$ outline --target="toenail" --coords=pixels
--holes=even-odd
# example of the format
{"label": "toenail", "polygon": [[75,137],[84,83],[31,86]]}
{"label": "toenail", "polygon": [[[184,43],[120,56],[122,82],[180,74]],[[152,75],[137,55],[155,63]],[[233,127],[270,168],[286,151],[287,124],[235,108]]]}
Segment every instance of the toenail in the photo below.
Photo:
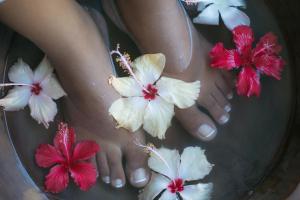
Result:
{"label": "toenail", "polygon": [[229,120],[229,115],[226,115],[226,114],[222,116],[219,120],[220,123],[222,124],[226,124]]}
{"label": "toenail", "polygon": [[229,99],[232,99],[233,98],[233,94],[231,93],[227,95],[228,100]]}
{"label": "toenail", "polygon": [[146,170],[143,168],[138,168],[140,169],[136,169],[132,174],[131,178],[131,182],[135,184],[145,182],[148,180]]}
{"label": "toenail", "polygon": [[216,132],[216,129],[211,127],[212,126],[206,125],[208,124],[204,124],[200,126],[198,130],[201,135],[201,137],[208,138],[212,138],[213,134],[214,136]]}
{"label": "toenail", "polygon": [[112,183],[112,185],[116,188],[122,188],[124,185],[122,180],[120,179],[115,179]]}
{"label": "toenail", "polygon": [[231,106],[230,105],[226,105],[224,108],[224,109],[226,112],[230,112],[231,110]]}
{"label": "toenail", "polygon": [[111,183],[110,182],[110,177],[108,176],[104,176],[106,177],[102,177],[102,181],[107,184]]}

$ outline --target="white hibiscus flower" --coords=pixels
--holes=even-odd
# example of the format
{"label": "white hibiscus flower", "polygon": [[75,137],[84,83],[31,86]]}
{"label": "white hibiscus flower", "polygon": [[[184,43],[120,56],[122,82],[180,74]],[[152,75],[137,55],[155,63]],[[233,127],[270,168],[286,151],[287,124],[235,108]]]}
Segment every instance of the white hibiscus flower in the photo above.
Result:
{"label": "white hibiscus flower", "polygon": [[125,128],[133,132],[139,129],[143,124],[143,128],[151,135],[160,139],[164,139],[166,130],[171,124],[171,120],[174,115],[174,105],[175,105],[182,109],[192,106],[199,95],[200,89],[200,81],[196,81],[192,83],[188,83],[180,80],[161,76],[163,70],[165,65],[165,56],[162,54],[150,54],[144,55],[134,60],[134,62],[130,64],[122,54],[118,51],[114,51],[111,53],[117,53],[123,63],[127,68],[131,75],[131,77],[127,77],[117,78],[113,76],[110,79],[110,83],[122,97],[114,102],[110,107],[109,112],[117,122],[119,127]]}
{"label": "white hibiscus flower", "polygon": [[53,73],[53,69],[50,64],[46,57],[41,61],[41,62],[34,72],[31,69],[22,59],[18,59],[17,63],[14,64],[10,69],[8,74],[8,78],[13,83],[4,84],[0,84],[0,86],[15,86],[8,93],[4,98],[0,99],[0,106],[4,107],[4,110],[9,111],[17,111],[24,108],[25,106],[29,105],[32,117],[39,123],[42,123],[47,129],[49,126],[49,122],[53,121],[55,116],[57,113],[57,108],[56,104],[53,100],[57,100],[66,94],[60,85],[58,81]]}
{"label": "white hibiscus flower", "polygon": [[237,7],[241,7],[245,8],[246,4],[244,0],[202,0],[198,5],[198,11],[200,11],[200,14],[195,18],[193,20],[194,23],[213,25],[219,25],[219,15],[221,15],[221,19],[222,17],[224,23],[229,30],[233,30],[236,26],[242,25],[246,25],[249,26],[250,24],[250,20],[248,16],[243,12],[238,9]]}
{"label": "white hibiscus flower", "polygon": [[159,195],[161,195],[159,200],[179,200],[180,198],[184,200],[206,200],[210,199],[211,194],[213,187],[212,183],[203,184],[205,183],[191,183],[187,184],[187,181],[197,181],[204,178],[205,176],[209,174],[212,169],[213,165],[208,162],[203,150],[199,147],[186,147],[180,157],[179,151],[164,148],[156,149],[152,147],[146,147],[151,153],[148,161],[148,165],[153,171],[151,179],[147,186],[144,189],[139,196],[139,200],[153,200]]}

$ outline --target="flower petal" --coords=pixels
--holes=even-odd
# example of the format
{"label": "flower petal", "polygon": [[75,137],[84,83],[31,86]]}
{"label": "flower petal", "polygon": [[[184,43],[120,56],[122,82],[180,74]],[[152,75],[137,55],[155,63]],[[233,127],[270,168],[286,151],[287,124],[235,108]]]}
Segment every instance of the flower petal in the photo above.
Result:
{"label": "flower petal", "polygon": [[229,50],[225,49],[223,43],[217,43],[210,52],[211,63],[211,67],[228,70],[231,70],[240,66],[241,64],[241,60],[239,55],[237,51],[235,50]]}
{"label": "flower petal", "polygon": [[109,80],[109,82],[120,95],[125,97],[142,96],[143,96],[142,90],[141,88],[133,78],[129,77],[116,78],[115,76],[111,76],[111,77]]}
{"label": "flower petal", "polygon": [[32,95],[29,100],[29,106],[31,111],[31,115],[39,124],[42,123],[47,129],[49,126],[49,122],[51,122],[53,121],[55,116],[57,113],[57,108],[56,104],[50,97],[46,95],[41,92],[39,95]]}
{"label": "flower petal", "polygon": [[245,0],[227,0],[228,2],[228,6],[243,7],[245,8],[246,7],[246,3]]}
{"label": "flower petal", "polygon": [[184,189],[181,193],[180,191],[180,196],[181,196],[183,200],[206,200],[210,199],[213,187],[213,183],[205,184],[200,183],[196,185],[190,185],[184,186]]}
{"label": "flower petal", "polygon": [[241,25],[245,25],[249,26],[250,24],[250,18],[243,12],[236,8],[232,7],[225,7],[219,10],[224,23],[229,30],[233,30],[236,27]]}
{"label": "flower petal", "polygon": [[99,150],[100,149],[98,144],[96,142],[92,141],[84,141],[80,142],[75,146],[73,154],[73,159],[74,161],[85,160],[89,159],[96,154]]}
{"label": "flower petal", "polygon": [[263,74],[274,77],[275,79],[280,80],[281,78],[281,73],[285,64],[284,60],[275,56],[266,54],[259,57],[254,60],[255,65],[259,71],[260,72]]}
{"label": "flower petal", "polygon": [[58,130],[55,137],[54,138],[54,147],[55,145],[56,149],[59,149],[62,154],[68,159],[66,160],[71,160],[71,156],[73,147],[76,139],[76,137],[74,129],[68,126],[68,124],[61,122],[58,126]]}
{"label": "flower petal", "polygon": [[8,77],[10,81],[15,83],[32,84],[33,82],[33,73],[31,69],[28,64],[25,63],[22,59],[18,59],[18,61],[10,68],[8,73]]}
{"label": "flower petal", "polygon": [[206,8],[195,18],[193,20],[194,23],[202,24],[215,25],[219,25],[219,13],[218,6],[214,5],[216,4],[211,4],[213,5],[210,5]]}
{"label": "flower petal", "polygon": [[151,180],[139,195],[139,200],[152,200],[156,198],[164,189],[166,189],[170,181],[165,177],[156,173],[152,173]]}
{"label": "flower petal", "polygon": [[113,116],[113,118],[117,121],[118,127],[121,127],[129,130],[132,132],[134,132],[140,128],[143,122],[144,115],[146,106],[147,106],[148,102],[142,97],[130,97],[128,98],[121,98],[117,100],[113,103],[109,109],[109,114]]}
{"label": "flower petal", "polygon": [[46,177],[45,185],[46,191],[54,193],[58,193],[63,191],[68,185],[69,181],[68,171],[65,167],[61,165],[58,165],[51,168],[50,172]]}
{"label": "flower petal", "polygon": [[202,179],[207,175],[209,174],[212,169],[213,165],[209,163],[204,153],[205,151],[200,148],[200,147],[189,147],[185,148],[181,156],[181,162],[179,170],[179,177],[185,180],[190,181]]}
{"label": "flower petal", "polygon": [[251,67],[245,66],[240,72],[238,76],[237,84],[236,85],[237,89],[237,93],[240,95],[248,96],[249,97],[253,95],[259,96],[260,94],[261,88],[260,83],[259,76],[255,70]]}
{"label": "flower petal", "polygon": [[145,85],[143,86],[147,86],[148,84],[152,84],[159,79],[163,70],[165,66],[166,60],[164,54],[158,53],[156,54],[146,54],[135,59],[132,65],[134,67],[137,78]]}
{"label": "flower petal", "polygon": [[156,172],[166,176],[172,180],[178,178],[178,172],[180,164],[180,156],[178,151],[176,150],[172,150],[168,149],[161,147],[163,148],[155,149],[155,153],[151,153],[150,157],[148,160],[148,164],[149,168]]}
{"label": "flower petal", "polygon": [[72,165],[70,169],[71,175],[74,180],[75,183],[79,186],[81,190],[86,191],[90,189],[96,182],[96,181],[98,174],[96,168],[90,163],[78,163],[73,165]]}
{"label": "flower petal", "polygon": [[65,91],[63,89],[57,79],[55,75],[54,74],[50,74],[52,75],[46,77],[41,83],[41,86],[44,93],[55,100],[56,100],[66,95]]}
{"label": "flower petal", "polygon": [[277,36],[272,33],[268,33],[264,35],[257,44],[254,50],[254,57],[260,56],[264,54],[268,54],[270,55],[274,54],[278,54],[281,52],[282,48],[283,47],[278,44],[278,40]]}
{"label": "flower petal", "polygon": [[48,57],[44,57],[43,59],[36,69],[35,68],[34,75],[34,82],[37,83],[41,83],[46,77],[51,75],[53,71],[53,68],[47,58]]}
{"label": "flower petal", "polygon": [[31,88],[26,86],[15,86],[14,88],[10,89],[8,93],[4,98],[0,99],[0,106],[4,107],[4,110],[9,111],[17,111],[24,108],[28,103],[31,95]]}
{"label": "flower petal", "polygon": [[157,83],[156,85],[158,89],[158,93],[161,98],[170,103],[174,104],[180,108],[183,109],[183,108],[187,108],[191,106],[195,103],[195,100],[199,97],[200,89],[200,81],[196,81],[191,83],[189,83],[176,79],[164,77],[161,77]]}
{"label": "flower petal", "polygon": [[176,193],[172,193],[167,190],[166,191],[162,193],[161,198],[160,196],[159,200],[179,200],[179,199]]}
{"label": "flower petal", "polygon": [[154,137],[158,137],[160,139],[164,139],[166,131],[171,124],[172,117],[174,116],[174,105],[169,103],[165,101],[160,97],[157,96],[155,99],[150,101],[145,111],[144,119],[144,123],[143,127],[148,133]]}
{"label": "flower petal", "polygon": [[237,27],[232,31],[233,35],[233,39],[238,50],[240,54],[247,54],[252,48],[252,44],[254,40],[254,34],[252,30],[249,26],[242,25]]}
{"label": "flower petal", "polygon": [[35,158],[36,162],[39,167],[47,168],[52,166],[52,165],[60,163],[64,161],[65,160],[62,156],[60,152],[53,146],[48,144],[43,144],[38,147],[35,154]]}

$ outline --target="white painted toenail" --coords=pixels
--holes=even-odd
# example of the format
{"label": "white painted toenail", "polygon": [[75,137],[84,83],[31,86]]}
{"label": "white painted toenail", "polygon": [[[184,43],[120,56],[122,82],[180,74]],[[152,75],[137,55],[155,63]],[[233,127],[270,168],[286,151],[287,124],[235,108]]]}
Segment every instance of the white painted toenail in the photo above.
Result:
{"label": "white painted toenail", "polygon": [[210,126],[206,124],[204,124],[200,126],[199,129],[200,130],[198,130],[202,137],[209,138],[215,134],[216,133],[216,129],[215,129]]}
{"label": "white painted toenail", "polygon": [[139,183],[146,182],[148,180],[146,170],[144,168],[140,168],[136,170],[132,173],[131,180],[131,182],[136,184]]}
{"label": "white painted toenail", "polygon": [[122,188],[124,185],[122,180],[120,179],[115,179],[112,183],[112,185],[116,188]]}
{"label": "white painted toenail", "polygon": [[233,98],[233,94],[231,93],[227,95],[228,100],[229,99],[232,99]]}
{"label": "white painted toenail", "polygon": [[110,177],[108,176],[104,176],[106,177],[102,177],[102,181],[107,184],[111,183],[110,182]]}
{"label": "white painted toenail", "polygon": [[226,124],[229,120],[229,115],[223,115],[219,120],[221,124]]}
{"label": "white painted toenail", "polygon": [[226,112],[230,112],[231,110],[231,106],[230,105],[226,105],[224,108],[224,109]]}

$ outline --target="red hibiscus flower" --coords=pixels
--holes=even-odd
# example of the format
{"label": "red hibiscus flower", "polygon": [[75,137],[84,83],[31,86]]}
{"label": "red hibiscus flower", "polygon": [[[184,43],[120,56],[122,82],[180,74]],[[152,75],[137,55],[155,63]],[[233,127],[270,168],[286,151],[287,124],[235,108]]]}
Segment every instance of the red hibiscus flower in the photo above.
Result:
{"label": "red hibiscus flower", "polygon": [[81,190],[86,191],[96,183],[97,176],[98,174],[96,168],[89,161],[99,150],[98,144],[92,141],[82,141],[74,146],[75,140],[75,134],[74,130],[64,123],[60,123],[58,127],[57,133],[54,139],[54,146],[47,144],[42,144],[37,148],[35,156],[36,161],[37,165],[44,168],[48,168],[52,166],[50,172],[46,177],[45,183],[46,191],[54,193],[58,193],[64,190],[67,186],[69,182],[69,173]]}
{"label": "red hibiscus flower", "polygon": [[285,63],[283,59],[278,56],[282,48],[277,42],[277,37],[272,33],[268,33],[261,38],[254,49],[252,47],[254,40],[254,35],[252,29],[248,26],[243,25],[237,27],[232,31],[233,35],[233,39],[236,46],[236,49],[229,50],[224,48],[223,43],[217,43],[211,51],[210,56],[212,60],[211,67],[228,70],[231,70],[235,68],[241,68],[241,71],[239,72],[236,85],[237,89],[237,93],[240,95],[244,95],[249,97],[253,95],[259,96],[261,91],[260,78],[261,74],[267,75],[279,80],[281,79],[281,72],[283,68]]}

